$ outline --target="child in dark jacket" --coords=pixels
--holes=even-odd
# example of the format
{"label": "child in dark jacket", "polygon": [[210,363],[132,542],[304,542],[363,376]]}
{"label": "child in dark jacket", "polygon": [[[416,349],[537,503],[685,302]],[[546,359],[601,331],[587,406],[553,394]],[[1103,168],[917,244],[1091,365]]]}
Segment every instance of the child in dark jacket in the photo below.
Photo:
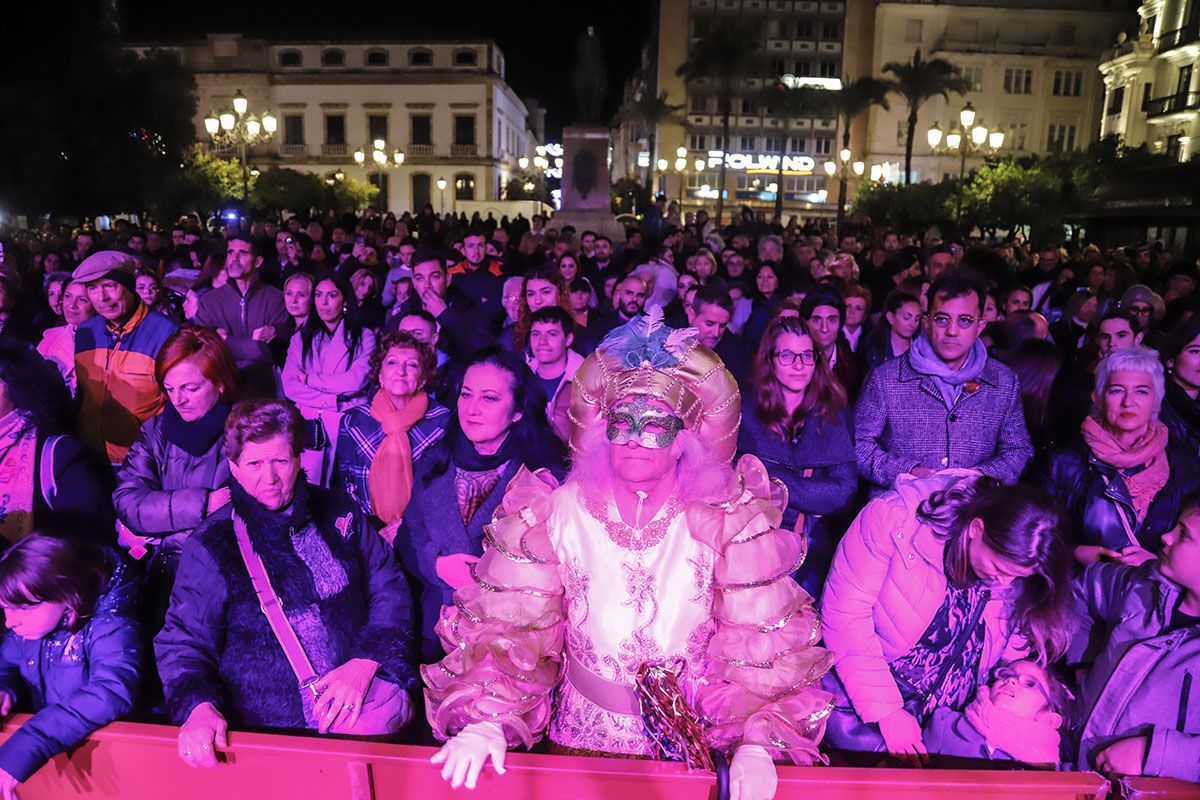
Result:
{"label": "child in dark jacket", "polygon": [[961,713],[945,707],[937,709],[926,724],[923,737],[925,746],[931,756],[953,766],[980,766],[982,762],[1010,762],[1044,768],[1055,768],[1059,761],[1061,716],[1055,709],[1065,706],[1066,694],[1061,685],[1038,664],[1030,660],[1019,660],[995,669],[992,684],[978,688],[974,701]]}
{"label": "child in dark jacket", "polygon": [[74,747],[98,729],[128,713],[136,693],[142,651],[134,609],[134,583],[118,554],[80,540],[65,540],[37,534],[26,537],[0,556],[0,603],[8,629],[0,640],[0,716],[17,709],[30,711],[34,714],[0,746],[0,796],[7,797],[54,756]]}

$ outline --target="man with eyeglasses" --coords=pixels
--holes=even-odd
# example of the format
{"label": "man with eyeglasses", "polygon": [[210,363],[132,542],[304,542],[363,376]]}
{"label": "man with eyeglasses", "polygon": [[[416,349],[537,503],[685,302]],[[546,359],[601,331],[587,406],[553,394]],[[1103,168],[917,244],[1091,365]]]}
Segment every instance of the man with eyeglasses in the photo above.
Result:
{"label": "man with eyeglasses", "polygon": [[1161,296],[1143,284],[1136,284],[1125,291],[1117,307],[1133,314],[1138,321],[1144,334],[1144,345],[1156,349],[1162,344],[1163,338],[1159,331],[1152,327],[1153,323],[1162,319],[1165,313],[1165,304]]}
{"label": "man with eyeglasses", "polygon": [[972,468],[1005,482],[1016,482],[1033,453],[1023,414],[1018,381],[1012,371],[990,357],[978,338],[984,327],[982,315],[987,286],[975,273],[953,267],[927,290],[929,311],[908,352],[874,370],[866,382],[856,410],[856,453],[861,474],[873,484],[873,494],[892,487],[897,477],[907,473],[922,476],[941,469]]}

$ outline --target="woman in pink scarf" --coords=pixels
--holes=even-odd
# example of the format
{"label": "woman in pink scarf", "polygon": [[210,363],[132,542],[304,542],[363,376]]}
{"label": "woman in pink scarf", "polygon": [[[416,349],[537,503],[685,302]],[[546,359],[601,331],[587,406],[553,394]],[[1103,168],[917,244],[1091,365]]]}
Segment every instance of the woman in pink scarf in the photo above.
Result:
{"label": "woman in pink scarf", "polygon": [[1170,438],[1166,426],[1157,419],[1164,394],[1164,375],[1156,353],[1144,347],[1135,347],[1111,352],[1097,367],[1093,413],[1082,423],[1079,440],[1056,453],[1050,464],[1049,488],[1065,502],[1074,528],[1075,557],[1084,564],[1107,559],[1135,566],[1155,557],[1162,535],[1172,527],[1178,515],[1181,498],[1200,484],[1200,467],[1195,456]]}

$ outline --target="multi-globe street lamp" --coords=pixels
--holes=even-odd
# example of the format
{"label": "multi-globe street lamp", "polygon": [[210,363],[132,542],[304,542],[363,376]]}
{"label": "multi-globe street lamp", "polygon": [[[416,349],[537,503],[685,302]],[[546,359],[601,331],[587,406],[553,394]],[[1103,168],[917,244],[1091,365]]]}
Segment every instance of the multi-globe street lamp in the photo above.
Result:
{"label": "multi-globe street lamp", "polygon": [[248,198],[249,168],[246,155],[248,148],[269,141],[277,130],[277,119],[269,112],[264,112],[261,117],[254,114],[248,114],[249,105],[248,101],[239,88],[232,99],[232,109],[210,111],[204,120],[205,129],[214,145],[231,145],[237,147],[242,171],[243,198]]}
{"label": "multi-globe street lamp", "polygon": [[824,163],[823,168],[829,178],[837,176],[839,180],[836,227],[840,236],[844,222],[848,179],[852,174],[857,178],[861,178],[866,170],[866,164],[861,160],[852,160],[852,152],[848,149],[841,149],[838,154],[838,160],[829,160]]}
{"label": "multi-globe street lamp", "polygon": [[969,101],[959,112],[959,127],[945,133],[936,122],[927,132],[927,140],[931,149],[937,154],[943,143],[946,151],[958,152],[960,156],[960,165],[956,207],[956,219],[961,219],[964,188],[965,166],[968,155],[983,153],[986,146],[993,153],[1004,146],[1005,135],[1002,129],[990,129],[980,121],[974,108]]}
{"label": "multi-globe street lamp", "polygon": [[[387,144],[384,138],[375,138],[372,143],[371,151],[369,156],[372,163],[380,169],[403,165],[405,154],[399,149],[393,149],[389,157]],[[368,155],[363,148],[357,148],[353,154],[354,161],[361,166],[366,163]]]}

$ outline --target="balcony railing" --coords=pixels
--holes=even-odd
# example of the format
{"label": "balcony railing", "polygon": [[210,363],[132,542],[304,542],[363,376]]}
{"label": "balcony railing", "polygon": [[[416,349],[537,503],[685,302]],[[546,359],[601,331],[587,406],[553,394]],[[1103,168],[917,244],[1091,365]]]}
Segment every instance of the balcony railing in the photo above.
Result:
{"label": "balcony railing", "polygon": [[1146,104],[1146,114],[1148,118],[1158,117],[1200,108],[1200,92],[1184,92],[1149,100]]}
{"label": "balcony railing", "polygon": [[1200,40],[1200,21],[1194,21],[1180,28],[1165,32],[1159,36],[1159,52],[1164,52]]}
{"label": "balcony railing", "polygon": [[434,155],[434,146],[431,144],[410,144],[408,148],[408,155],[417,158],[432,158]]}
{"label": "balcony railing", "polygon": [[309,154],[308,144],[284,144],[280,145],[279,152],[280,156],[284,158],[294,158],[307,157]]}
{"label": "balcony railing", "polygon": [[475,157],[477,154],[477,144],[451,144],[451,157]]}
{"label": "balcony railing", "polygon": [[346,157],[349,153],[348,145],[344,144],[321,144],[321,155],[324,157]]}

